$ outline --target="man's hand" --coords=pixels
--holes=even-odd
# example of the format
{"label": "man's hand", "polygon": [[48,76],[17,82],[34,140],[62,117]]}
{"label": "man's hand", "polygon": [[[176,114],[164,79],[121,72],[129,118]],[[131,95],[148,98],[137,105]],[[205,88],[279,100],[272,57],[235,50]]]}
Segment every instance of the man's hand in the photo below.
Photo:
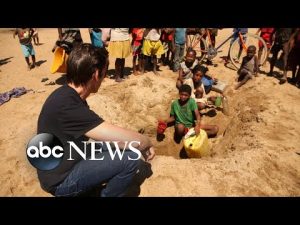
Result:
{"label": "man's hand", "polygon": [[151,161],[154,157],[155,155],[155,151],[153,147],[150,147],[150,148],[142,152],[142,153],[144,157],[146,162],[147,162]]}

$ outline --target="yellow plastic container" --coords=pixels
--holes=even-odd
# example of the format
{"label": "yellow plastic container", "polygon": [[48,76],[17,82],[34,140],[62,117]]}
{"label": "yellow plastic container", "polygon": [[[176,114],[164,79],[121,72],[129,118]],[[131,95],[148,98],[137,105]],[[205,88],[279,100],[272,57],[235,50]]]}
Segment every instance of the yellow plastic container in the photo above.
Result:
{"label": "yellow plastic container", "polygon": [[64,49],[60,47],[57,47],[55,50],[54,54],[54,58],[50,71],[52,74],[57,72],[66,73],[66,68],[67,54],[66,54]]}
{"label": "yellow plastic container", "polygon": [[211,145],[209,141],[206,133],[204,130],[200,129],[200,133],[197,135],[195,135],[195,133],[194,128],[191,128],[184,138],[183,144],[187,154],[189,158],[201,158],[201,157],[210,155]]}

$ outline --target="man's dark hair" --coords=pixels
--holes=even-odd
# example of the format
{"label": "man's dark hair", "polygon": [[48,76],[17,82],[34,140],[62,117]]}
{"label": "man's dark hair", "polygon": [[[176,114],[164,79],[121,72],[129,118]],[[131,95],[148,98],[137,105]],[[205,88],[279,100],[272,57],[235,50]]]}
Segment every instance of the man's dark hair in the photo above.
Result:
{"label": "man's dark hair", "polygon": [[66,77],[68,82],[73,82],[77,86],[81,85],[85,85],[91,79],[93,74],[95,73],[96,69],[99,69],[99,73],[103,76],[102,71],[106,68],[108,61],[108,51],[104,48],[99,48],[87,43],[83,43],[74,48],[70,54],[67,60],[67,73]]}
{"label": "man's dark hair", "polygon": [[190,86],[186,84],[183,84],[179,89],[179,93],[185,92],[189,94],[190,96],[192,91],[192,90]]}

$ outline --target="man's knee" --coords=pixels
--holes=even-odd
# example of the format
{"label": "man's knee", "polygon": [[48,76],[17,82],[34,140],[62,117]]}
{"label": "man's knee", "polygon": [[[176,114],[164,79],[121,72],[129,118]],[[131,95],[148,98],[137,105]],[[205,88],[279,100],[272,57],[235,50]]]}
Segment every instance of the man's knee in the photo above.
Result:
{"label": "man's knee", "polygon": [[130,151],[126,151],[126,155],[125,153],[123,159],[125,162],[125,170],[129,170],[127,171],[132,172],[137,171],[138,167],[139,157],[138,159],[139,155],[137,153]]}

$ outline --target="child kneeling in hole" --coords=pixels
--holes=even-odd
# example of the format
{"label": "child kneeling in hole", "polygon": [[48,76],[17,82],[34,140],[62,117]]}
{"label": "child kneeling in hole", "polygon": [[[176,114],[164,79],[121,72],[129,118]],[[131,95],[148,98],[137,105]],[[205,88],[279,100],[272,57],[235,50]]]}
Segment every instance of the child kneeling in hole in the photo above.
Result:
{"label": "child kneeling in hole", "polygon": [[182,138],[187,133],[190,128],[195,127],[195,131],[196,135],[199,134],[200,130],[201,129],[205,130],[208,136],[212,137],[216,136],[219,129],[218,126],[214,125],[202,124],[201,119],[197,104],[195,99],[191,98],[192,89],[188,84],[183,84],[179,89],[179,99],[172,102],[170,116],[167,120],[163,121],[159,121],[159,125],[165,124],[166,126],[174,123],[175,121],[175,126],[174,141],[178,144],[181,142]]}

